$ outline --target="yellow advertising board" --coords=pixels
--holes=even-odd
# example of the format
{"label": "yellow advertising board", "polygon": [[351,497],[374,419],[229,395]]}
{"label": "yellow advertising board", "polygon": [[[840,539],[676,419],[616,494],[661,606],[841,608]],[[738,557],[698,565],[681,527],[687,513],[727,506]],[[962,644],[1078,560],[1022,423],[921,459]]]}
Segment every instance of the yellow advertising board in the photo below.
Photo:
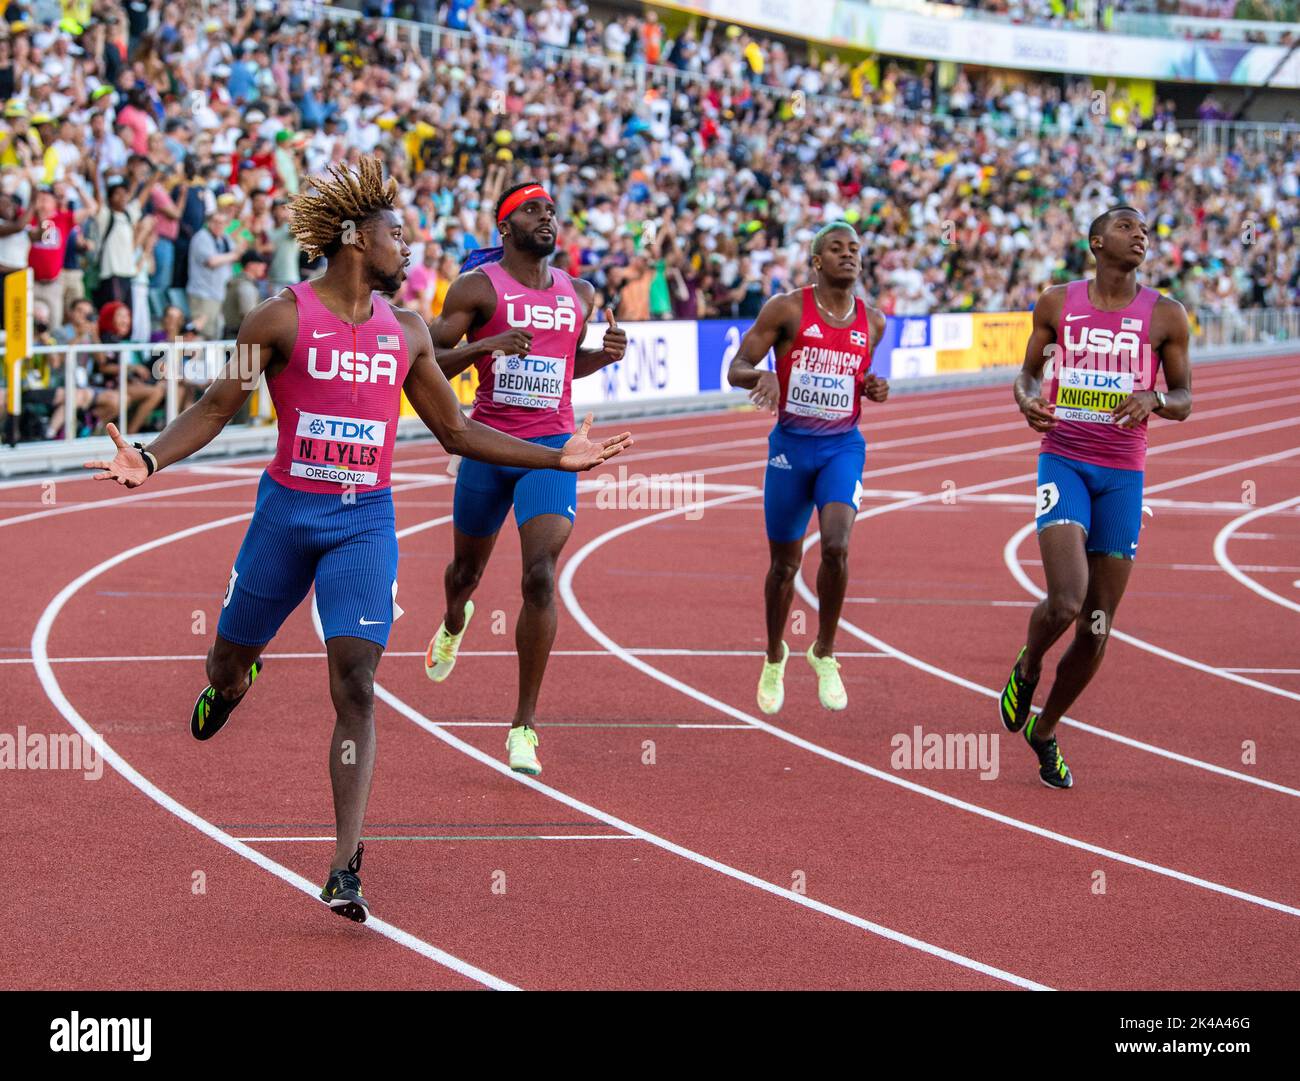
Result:
{"label": "yellow advertising board", "polygon": [[[1032,329],[1032,312],[1010,312],[1006,313],[972,313],[963,317],[969,320],[969,338],[961,348],[936,348],[936,372],[944,372],[978,370],[986,368],[1018,365],[1022,362],[1027,342]],[[937,318],[955,319],[950,316]]]}
{"label": "yellow advertising board", "polygon": [[9,414],[17,414],[20,409],[21,365],[27,357],[29,346],[29,310],[30,270],[25,268],[5,275],[3,284],[4,298],[5,360],[9,400],[8,408]]}
{"label": "yellow advertising board", "polygon": [[[477,368],[471,365],[467,370],[452,378],[450,382],[462,406],[472,405],[478,386]],[[403,393],[401,400],[401,407],[400,416],[405,417],[415,417],[417,414]]]}

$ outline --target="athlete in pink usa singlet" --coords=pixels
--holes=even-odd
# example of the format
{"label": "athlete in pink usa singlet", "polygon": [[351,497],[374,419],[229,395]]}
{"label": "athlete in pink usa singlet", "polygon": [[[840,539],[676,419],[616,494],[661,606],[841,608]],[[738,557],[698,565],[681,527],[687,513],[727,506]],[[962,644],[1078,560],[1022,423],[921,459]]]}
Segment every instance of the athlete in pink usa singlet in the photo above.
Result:
{"label": "athlete in pink usa singlet", "polygon": [[1044,434],[1041,451],[1094,465],[1142,471],[1145,462],[1148,422],[1145,416],[1134,425],[1118,426],[1112,411],[1130,394],[1154,390],[1159,362],[1150,345],[1153,312],[1161,294],[1149,287],[1140,287],[1131,305],[1119,311],[1100,311],[1088,300],[1088,280],[1078,280],[1067,284],[1060,321],[1059,354],[1044,385],[1044,398],[1054,406],[1058,425]]}
{"label": "athlete in pink usa singlet", "polygon": [[497,308],[489,320],[466,336],[472,343],[517,329],[527,330],[533,339],[526,355],[481,356],[474,362],[478,373],[478,385],[472,415],[476,420],[521,439],[570,434],[575,428],[571,401],[574,364],[586,315],[572,280],[564,271],[550,267],[551,287],[542,291],[519,284],[498,262],[484,265],[479,270],[489,278],[497,296]]}
{"label": "athlete in pink usa singlet", "polygon": [[[102,478],[133,488],[209,443],[240,410],[264,374],[278,415],[276,456],[259,481],[256,506],[225,590],[218,630],[206,663],[209,684],[196,699],[189,725],[193,737],[206,742],[220,732],[263,669],[265,647],[314,586],[317,630],[325,642],[335,720],[328,759],[336,823],[329,878],[318,896],[334,913],[364,922],[370,903],[361,890],[362,828],[375,759],[374,676],[396,615],[398,548],[390,483],[393,448],[403,391],[413,411],[450,453],[522,468],[588,470],[618,453],[630,441],[625,434],[595,444],[580,432],[560,451],[519,440],[467,418],[438,365],[428,326],[416,312],[393,308],[384,298],[400,290],[410,258],[397,205],[398,188],[379,157],[365,156],[355,168],[338,162],[324,176],[310,178],[292,204],[292,234],[308,256],[329,261],[323,275],[266,299],[242,320],[232,361],[196,403],[171,422],[150,446],[130,448],[110,425],[117,452],[112,461],[86,463]],[[319,695],[276,719],[301,724],[318,705]]]}
{"label": "athlete in pink usa singlet", "polygon": [[[503,192],[495,208],[501,247],[473,253],[448,292],[441,315],[431,330],[440,367],[450,380],[473,364],[479,377],[472,419],[503,432],[550,447],[562,446],[574,430],[572,382],[622,358],[627,340],[608,309],[601,348],[583,348],[583,338],[594,306],[595,288],[549,264],[557,244],[559,225],[553,200],[541,185],[526,181]],[[437,684],[449,678],[474,609],[472,596],[490,558],[498,534],[512,506],[520,537],[523,569],[523,603],[516,634],[519,663],[519,693],[506,748],[510,768],[533,776],[541,772],[535,716],[542,681],[556,629],[555,565],[570,534],[578,506],[576,475],[551,469],[516,469],[465,459],[458,468],[453,507],[454,555],[442,579],[448,607],[425,655],[425,674]]]}
{"label": "athlete in pink usa singlet", "polygon": [[[1000,698],[999,717],[1007,731],[1023,734],[1038,758],[1041,782],[1062,790],[1074,784],[1054,735],[1057,723],[1097,672],[1114,617],[1130,576],[1142,526],[1143,475],[1150,413],[1181,421],[1191,413],[1188,319],[1181,305],[1136,281],[1147,251],[1147,227],[1141,212],[1121,205],[1099,216],[1089,225],[1088,244],[1096,263],[1096,277],[1046,289],[1033,310],[1033,329],[1013,393],[1030,427],[1042,434],[1034,515],[1048,592],[1030,616],[1027,638]],[[1040,714],[1031,709],[1045,654],[1073,624],[1075,633],[1057,668],[1055,681]],[[1162,370],[1168,393],[1157,388],[1157,372]]]}
{"label": "athlete in pink usa singlet", "polygon": [[276,411],[279,435],[275,457],[267,471],[280,485],[300,491],[339,494],[341,484],[363,491],[388,487],[402,391],[410,363],[405,337],[391,306],[380,294],[372,294],[372,318],[359,326],[343,322],[321,303],[309,281],[288,286],[297,303],[299,323],[296,342],[286,368],[266,381]]}

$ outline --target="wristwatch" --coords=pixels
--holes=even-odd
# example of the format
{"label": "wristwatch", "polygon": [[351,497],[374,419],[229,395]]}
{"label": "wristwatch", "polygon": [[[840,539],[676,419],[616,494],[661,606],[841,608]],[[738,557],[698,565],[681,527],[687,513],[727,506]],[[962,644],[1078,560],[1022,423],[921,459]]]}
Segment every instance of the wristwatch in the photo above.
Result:
{"label": "wristwatch", "polygon": [[1152,389],[1157,401],[1156,410],[1152,410],[1154,411],[1162,409],[1166,406],[1166,397],[1164,393],[1158,390]]}

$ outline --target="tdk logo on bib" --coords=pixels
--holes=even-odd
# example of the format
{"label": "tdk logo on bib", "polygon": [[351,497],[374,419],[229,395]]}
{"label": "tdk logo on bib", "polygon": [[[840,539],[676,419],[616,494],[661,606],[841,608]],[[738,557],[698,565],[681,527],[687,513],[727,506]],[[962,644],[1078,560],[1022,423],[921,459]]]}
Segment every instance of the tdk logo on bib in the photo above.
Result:
{"label": "tdk logo on bib", "polygon": [[324,380],[333,379],[341,375],[346,380],[358,382],[377,382],[384,381],[395,386],[397,379],[397,361],[395,356],[389,353],[376,353],[372,355],[360,352],[331,350],[328,361],[318,355],[324,351],[311,346],[308,351],[307,371],[314,378]]}
{"label": "tdk logo on bib", "polygon": [[305,413],[300,413],[296,434],[300,437],[307,436],[326,439],[331,439],[380,447],[385,441],[387,422],[356,419]]}
{"label": "tdk logo on bib", "polygon": [[1073,369],[1067,369],[1069,376],[1065,380],[1064,385],[1099,390],[1126,391],[1126,382],[1131,388],[1132,380],[1130,373],[1109,373],[1100,371]]}
{"label": "tdk logo on bib", "polygon": [[540,330],[577,331],[577,313],[574,307],[562,305],[558,302],[571,299],[564,297],[557,297],[557,307],[553,308],[538,304],[516,304],[510,301],[506,306],[506,319],[509,325],[516,328],[529,328]]}

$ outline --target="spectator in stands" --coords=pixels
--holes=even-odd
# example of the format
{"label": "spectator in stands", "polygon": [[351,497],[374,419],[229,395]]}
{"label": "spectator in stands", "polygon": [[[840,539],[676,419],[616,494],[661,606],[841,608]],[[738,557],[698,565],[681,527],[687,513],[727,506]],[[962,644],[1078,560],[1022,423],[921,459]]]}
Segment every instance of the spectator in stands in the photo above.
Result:
{"label": "spectator in stands", "polygon": [[231,219],[225,210],[216,210],[207,217],[203,228],[191,239],[188,255],[187,293],[190,317],[205,337],[217,338],[221,331],[221,313],[233,265],[244,253],[246,242],[240,233],[233,242],[226,234]]}
{"label": "spectator in stands", "polygon": [[255,250],[245,250],[239,260],[241,273],[231,278],[227,285],[223,309],[224,325],[225,338],[235,338],[242,320],[264,299],[262,287],[267,275],[268,261],[266,256]]}
{"label": "spectator in stands", "polygon": [[37,191],[30,223],[30,237],[29,264],[33,272],[33,299],[45,302],[51,328],[57,328],[63,324],[66,286],[64,279],[64,269],[69,241],[75,228],[90,215],[91,207],[84,207],[74,212],[55,197],[52,187],[43,187]]}
{"label": "spectator in stands", "polygon": [[133,188],[125,177],[115,174],[105,182],[101,196],[102,207],[96,220],[97,234],[94,260],[98,273],[98,282],[92,297],[99,306],[114,302],[129,302],[132,281],[140,269],[140,263],[137,227],[141,221],[140,187]]}

